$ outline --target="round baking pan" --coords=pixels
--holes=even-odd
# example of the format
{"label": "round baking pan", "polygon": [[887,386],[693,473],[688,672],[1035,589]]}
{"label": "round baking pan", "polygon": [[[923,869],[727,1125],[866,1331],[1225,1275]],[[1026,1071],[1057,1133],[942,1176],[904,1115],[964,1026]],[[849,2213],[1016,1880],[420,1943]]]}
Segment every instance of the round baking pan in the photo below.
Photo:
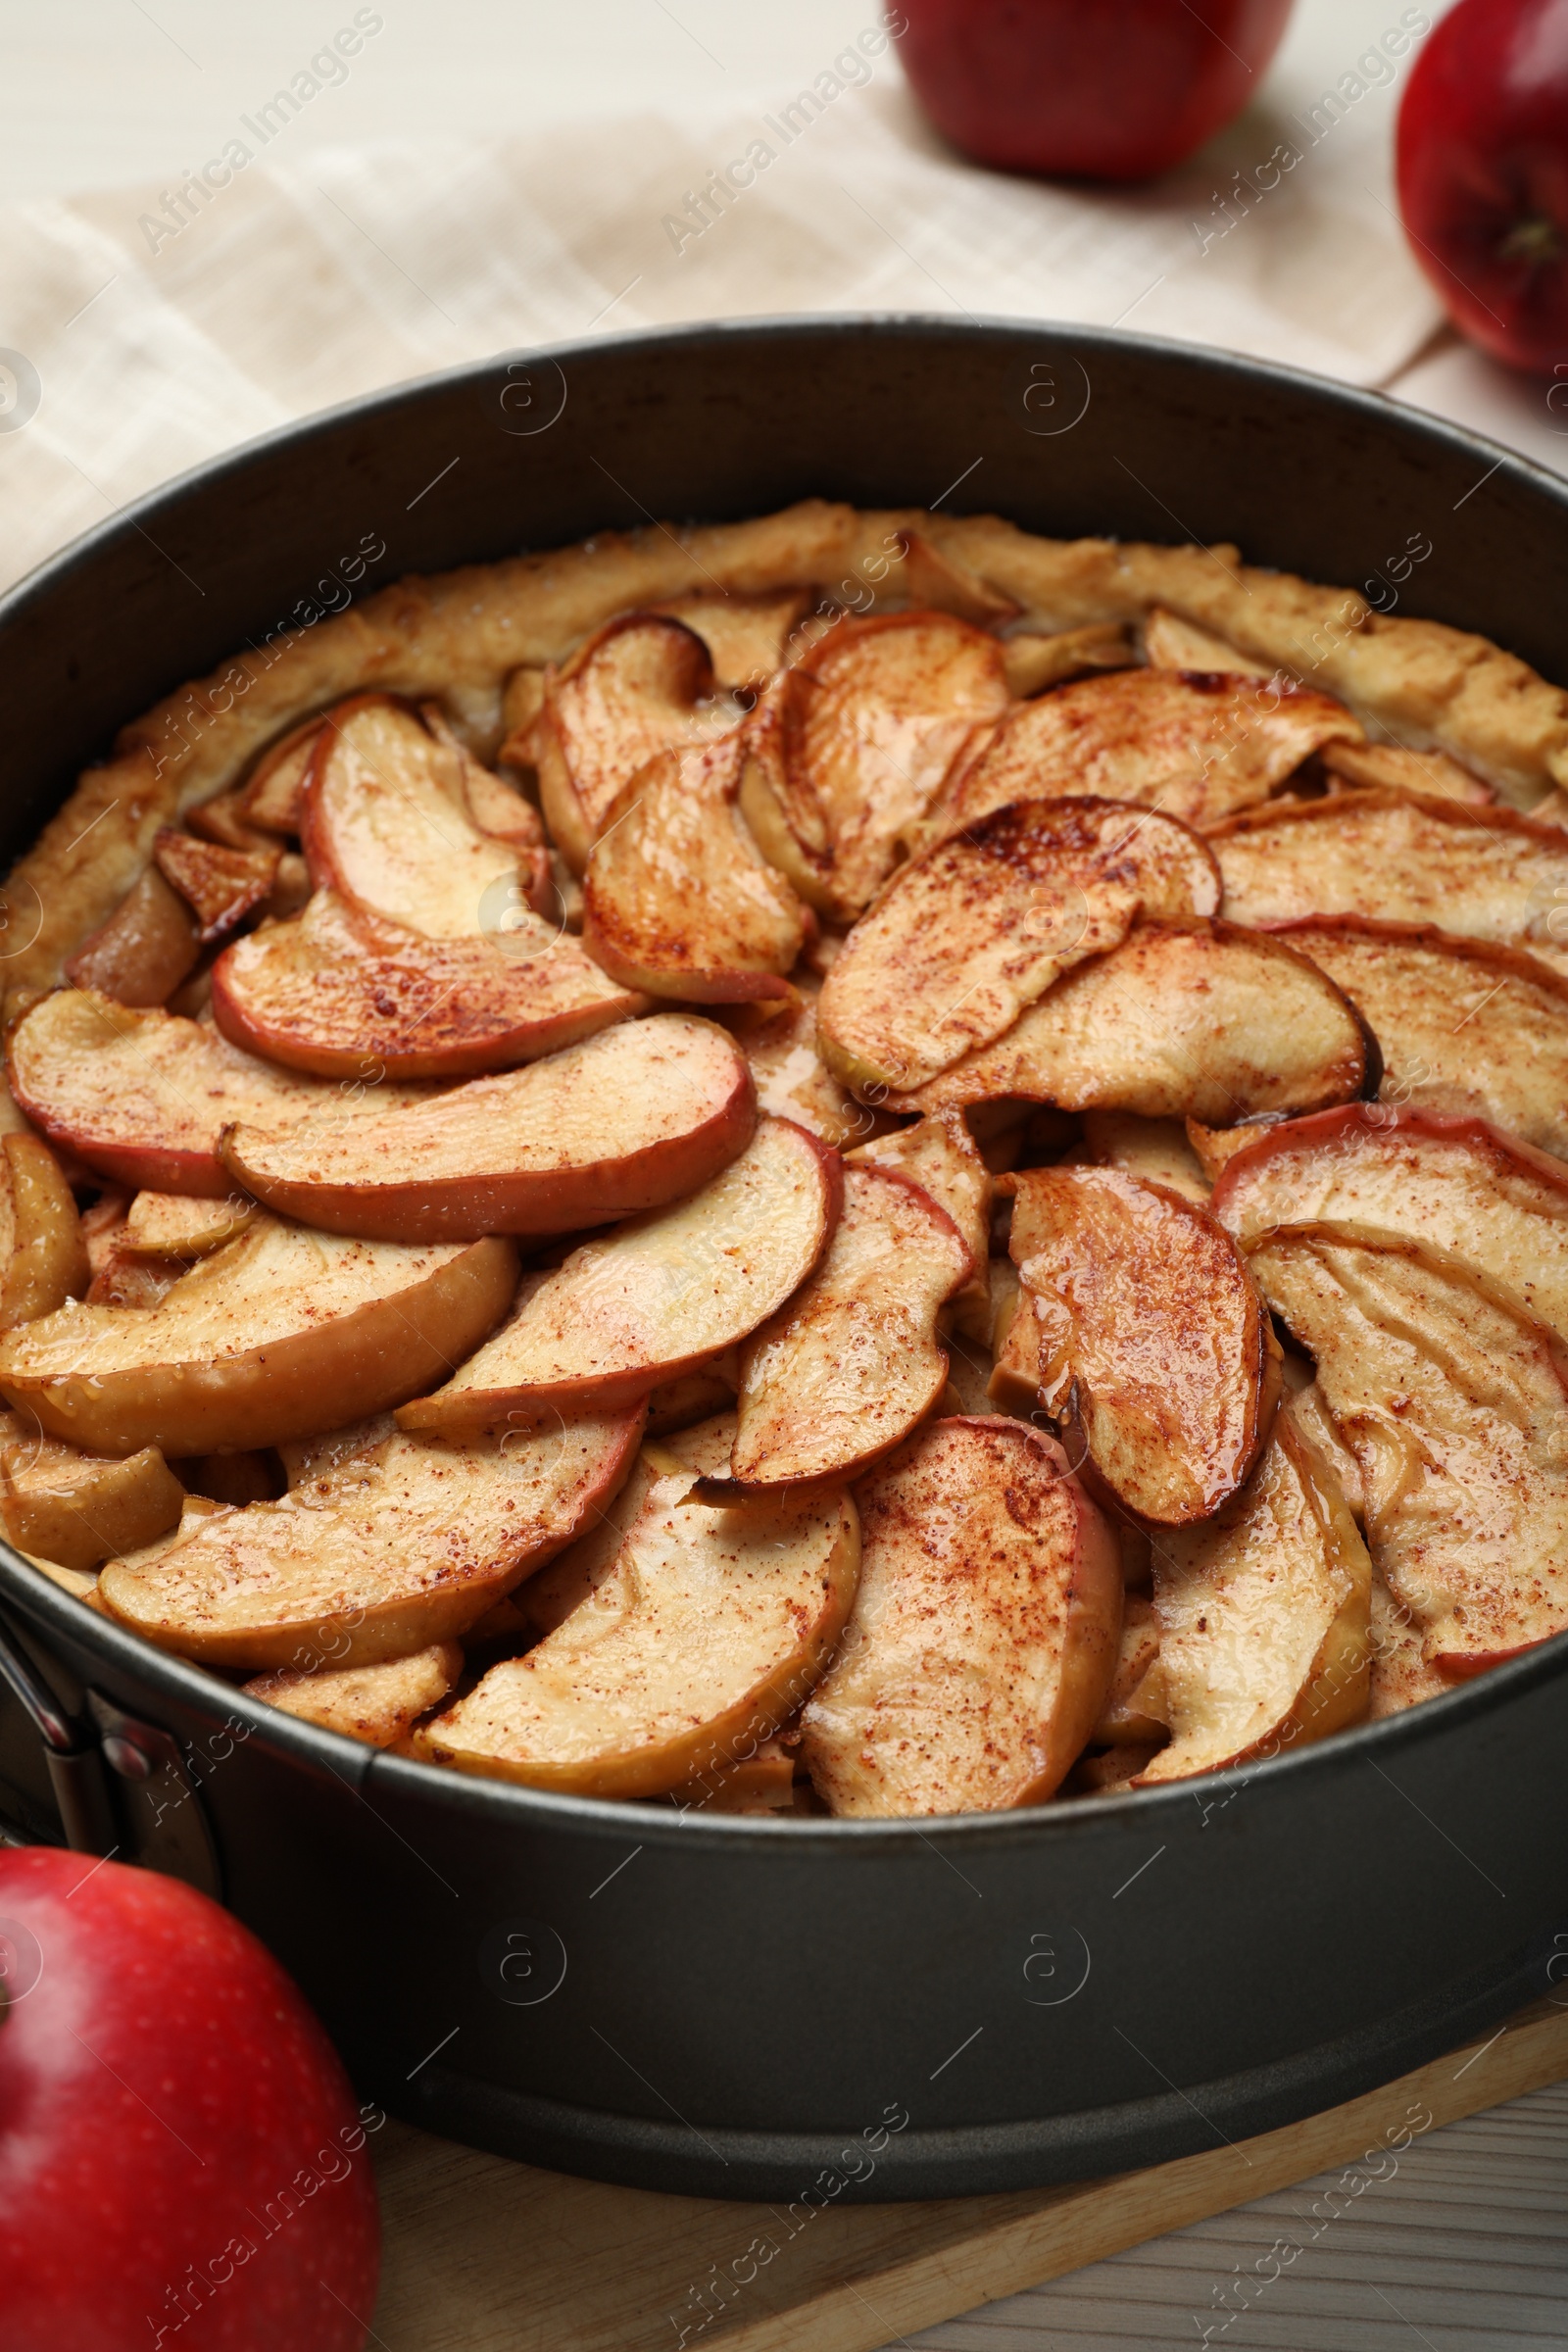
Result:
{"label": "round baking pan", "polygon": [[[539,1793],[393,1758],[280,1715],[104,1620],[0,1548],[0,1808],[10,1832],[140,1858],[217,1890],[274,1949],[314,1999],[368,2095],[431,2130],[543,2164],[652,2187],[815,2206],[841,2199],[1004,2190],[1149,2163],[1243,2137],[1356,2093],[1495,2023],[1568,1971],[1568,1635],[1432,1703],[1258,1765],[1133,1795],[933,1822],[723,1820]],[[0,602],[6,857],[24,848],[122,722],[243,645],[350,603],[391,578],[659,521],[754,515],[807,495],[1000,513],[1034,530],[1212,543],[1492,637],[1553,676],[1568,676],[1568,489],[1520,461],[1384,401],[1240,359],[1078,327],[884,318],[760,321],[624,337],[491,362],[362,400],[227,456],[122,514]]]}

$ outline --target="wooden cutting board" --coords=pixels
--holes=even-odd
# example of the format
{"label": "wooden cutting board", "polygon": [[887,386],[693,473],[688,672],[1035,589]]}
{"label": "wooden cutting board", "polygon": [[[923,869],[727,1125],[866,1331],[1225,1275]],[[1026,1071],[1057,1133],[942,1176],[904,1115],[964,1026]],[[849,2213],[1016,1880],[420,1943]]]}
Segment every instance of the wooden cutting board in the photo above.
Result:
{"label": "wooden cutting board", "polygon": [[870,2352],[913,2331],[1336,2167],[1346,2168],[1341,2204],[1388,2168],[1410,2136],[1568,2078],[1568,1998],[1536,2002],[1492,2036],[1302,2123],[1148,2170],[1052,2189],[962,2199],[815,2209],[687,2198],[587,2182],[475,2152],[390,2121],[374,2137],[385,2226],[384,2279],[371,2341],[410,2352]]}

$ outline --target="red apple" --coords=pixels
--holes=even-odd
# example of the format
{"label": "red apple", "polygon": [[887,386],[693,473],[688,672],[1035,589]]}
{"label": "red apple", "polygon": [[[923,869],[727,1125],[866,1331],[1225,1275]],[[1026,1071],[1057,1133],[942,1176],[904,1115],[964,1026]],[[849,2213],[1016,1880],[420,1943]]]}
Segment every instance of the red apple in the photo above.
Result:
{"label": "red apple", "polygon": [[905,0],[888,18],[899,36],[899,53],[907,80],[936,126],[959,149],[981,163],[1005,171],[1123,181],[1145,179],[1178,165],[1234,117],[1256,91],[1290,16],[1291,0]]}
{"label": "red apple", "polygon": [[1461,332],[1507,365],[1546,374],[1568,360],[1568,12],[1559,0],[1461,0],[1429,35],[1409,76],[1397,123],[1397,173],[1400,205],[1413,251]]}
{"label": "red apple", "polygon": [[164,1876],[51,1848],[0,1849],[0,2343],[18,2352],[358,2352],[371,2316],[378,2267],[378,2218],[365,2132],[379,2111],[361,2109],[323,2031],[283,1970],[246,1929],[208,1898]]}

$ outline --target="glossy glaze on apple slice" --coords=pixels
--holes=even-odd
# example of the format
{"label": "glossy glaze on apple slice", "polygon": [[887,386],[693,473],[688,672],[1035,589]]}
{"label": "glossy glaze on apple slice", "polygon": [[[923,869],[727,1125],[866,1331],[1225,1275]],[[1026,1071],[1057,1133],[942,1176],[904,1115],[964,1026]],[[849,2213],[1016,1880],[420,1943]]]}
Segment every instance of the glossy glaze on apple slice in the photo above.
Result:
{"label": "glossy glaze on apple slice", "polygon": [[778,1490],[856,1477],[894,1448],[942,1396],[949,1360],[936,1336],[939,1311],[973,1277],[974,1261],[956,1224],[918,1184],[894,1169],[873,1162],[845,1167],[842,1213],[820,1266],[793,1298],[758,1330],[741,1352],[737,1438],[728,1477],[704,1481],[705,1499],[738,1499]]}
{"label": "glossy glaze on apple slice", "polygon": [[1423,1627],[1425,1661],[1454,1680],[1472,1674],[1568,1628],[1568,1386],[1557,1342],[1507,1294],[1456,1257],[1364,1228],[1312,1225],[1283,1228],[1256,1244],[1249,1260],[1263,1295],[1316,1362],[1316,1379],[1336,1425],[1361,1468],[1369,1547],[1392,1592]]}
{"label": "glossy glaze on apple slice", "polygon": [[748,761],[741,789],[741,808],[762,851],[809,904],[843,921],[858,915],[892,871],[901,848],[910,843],[975,728],[998,720],[1008,704],[1001,645],[994,637],[954,616],[926,610],[864,618],[843,617],[780,679],[747,729]]}
{"label": "glossy glaze on apple slice", "polygon": [[1213,1213],[1246,1248],[1276,1227],[1319,1222],[1366,1225],[1455,1252],[1514,1294],[1526,1308],[1568,1341],[1568,1166],[1523,1145],[1487,1122],[1381,1104],[1348,1107],[1267,1130],[1229,1162],[1213,1195]]}
{"label": "glossy glaze on apple slice", "polygon": [[1050,1439],[1003,1419],[956,1418],[931,1422],[855,1491],[862,1527],[861,1577],[854,1612],[839,1651],[805,1708],[802,1752],[817,1791],[834,1814],[866,1817],[993,1811],[1039,1803],[1054,1791],[1100,1716],[1117,1661],[1123,1586],[1114,1537]]}
{"label": "glossy glaze on apple slice", "polygon": [[196,919],[198,944],[205,947],[232,932],[250,915],[267,906],[276,880],[280,858],[278,850],[237,851],[171,827],[161,827],[154,844],[154,860],[166,880],[182,896]]}
{"label": "glossy glaze on apple slice", "polygon": [[91,1278],[87,1247],[74,1198],[54,1153],[40,1138],[24,1132],[0,1136],[0,1331],[12,1329],[56,1310],[69,1298],[84,1296]]}
{"label": "glossy glaze on apple slice", "polygon": [[548,1235],[580,1230],[693,1194],[736,1158],[753,1137],[757,1115],[748,1065],[726,1032],[697,1015],[669,1012],[613,1029],[521,1070],[476,1079],[406,1109],[273,1133],[260,1123],[225,1129],[221,1150],[232,1179],[274,1208],[328,1230],[399,1241],[468,1238],[489,1232]]}
{"label": "glossy glaze on apple slice", "polygon": [[1391,1103],[1452,1115],[1482,1117],[1544,1152],[1568,1158],[1568,980],[1523,951],[1458,939],[1435,928],[1377,923],[1342,916],[1290,923],[1276,934],[1312,960],[1338,984],[1377,1035],[1385,1065],[1382,1090]]}
{"label": "glossy glaze on apple slice", "polygon": [[296,919],[268,926],[226,948],[213,968],[212,1004],[215,1021],[233,1045],[298,1070],[333,1078],[452,1078],[504,1069],[561,1050],[647,1007],[647,999],[611,981],[571,935],[519,902],[507,902],[490,936],[439,939],[355,911],[333,892],[320,891]]}
{"label": "glossy glaze on apple slice", "polygon": [[968,1281],[951,1301],[955,1327],[989,1348],[993,1320],[988,1272],[995,1181],[980,1152],[961,1111],[950,1109],[917,1120],[912,1126],[896,1129],[846,1153],[846,1165],[875,1163],[898,1171],[919,1186],[951,1217],[970,1254],[972,1270]]}
{"label": "glossy glaze on apple slice", "polygon": [[1024,800],[991,810],[906,863],[854,929],[823,982],[817,1016],[822,1053],[838,1075],[859,1093],[872,1086],[911,1092],[971,1052],[1000,1038],[1066,970],[1120,944],[1138,917],[1212,915],[1221,902],[1218,868],[1200,837],[1164,814],[1103,800]]}
{"label": "glossy glaze on apple slice", "polygon": [[283,1668],[263,1674],[243,1685],[245,1694],[301,1719],[381,1749],[401,1745],[419,1717],[438,1706],[462,1677],[464,1653],[455,1642],[435,1642],[408,1655],[354,1667],[301,1671]]}
{"label": "glossy glaze on apple slice", "polygon": [[740,711],[714,699],[717,685],[708,647],[697,633],[677,619],[641,612],[620,616],[592,634],[560,669],[547,670],[541,710],[528,733],[528,750],[537,769],[542,809],[551,838],[573,873],[580,874],[618,796],[647,762],[669,747],[697,745],[737,725]]}
{"label": "glossy glaze on apple slice", "polygon": [[0,1340],[0,1389],[12,1404],[32,1411],[48,1433],[83,1446],[123,1454],[154,1444],[172,1457],[264,1446],[319,1430],[323,1416],[358,1418],[400,1401],[478,1346],[506,1311],[515,1283],[515,1246],[505,1240],[416,1248],[336,1237],[263,1216],[236,1240],[198,1263],[148,1308],[73,1303]]}
{"label": "glossy glaze on apple slice", "polygon": [[584,879],[583,945],[601,967],[624,987],[691,1002],[721,1003],[789,995],[786,978],[800,955],[807,931],[806,911],[787,880],[761,858],[735,804],[745,753],[738,734],[704,747],[670,747],[642,767],[608,809],[604,831],[591,853]]}
{"label": "glossy glaze on apple slice", "polygon": [[1361,789],[1315,801],[1250,810],[1212,830],[1211,839],[1224,880],[1226,913],[1235,921],[1260,926],[1346,913],[1386,921],[1434,925],[1459,936],[1524,949],[1568,972],[1568,839],[1554,826],[1537,824],[1510,808],[1481,808],[1398,790]]}
{"label": "glossy glaze on apple slice", "polygon": [[710,1508],[691,1499],[696,1472],[675,1454],[652,1446],[645,1457],[651,1473],[609,1568],[575,1608],[526,1655],[491,1668],[474,1690],[416,1735],[418,1753],[462,1770],[564,1791],[624,1797],[656,1795],[737,1762],[787,1721],[816,1679],[841,1631],[853,1602],[859,1558],[859,1524],[848,1494],[831,1494],[807,1504],[736,1511]]}
{"label": "glossy glaze on apple slice", "polygon": [[185,1491],[156,1447],[146,1447],[126,1458],[97,1454],[45,1436],[31,1414],[0,1413],[0,1520],[7,1540],[24,1552],[82,1573],[96,1568],[106,1558],[147,1544],[178,1525],[186,1498]]}
{"label": "glossy glaze on apple slice", "polygon": [[91,992],[63,990],[41,1000],[13,1029],[6,1050],[7,1074],[17,1102],[46,1136],[74,1152],[92,1168],[131,1187],[221,1199],[233,1190],[233,1181],[218,1154],[219,1135],[226,1123],[243,1118],[272,1132],[322,1112],[352,1117],[368,1102],[376,1108],[418,1101],[426,1090],[388,1086],[350,1093],[322,1080],[282,1071],[237,1049],[207,1024],[155,1009],[131,1009]]}
{"label": "glossy glaze on apple slice", "polygon": [[704,1366],[757,1328],[792,1294],[817,1263],[837,1222],[843,1181],[837,1155],[788,1122],[763,1118],[747,1149],[723,1171],[674,1206],[655,1210],[573,1251],[557,1270],[524,1284],[513,1318],[441,1390],[402,1408],[403,1428],[477,1425],[564,1411],[598,1410],[646,1396],[655,1386]]}
{"label": "glossy glaze on apple slice", "polygon": [[517,855],[510,846],[478,831],[467,810],[462,748],[436,737],[410,709],[384,696],[368,695],[344,703],[327,715],[316,742],[301,804],[301,842],[315,887],[332,890],[356,908],[388,918],[432,940],[464,940],[495,934],[501,910],[515,903],[519,889]]}
{"label": "glossy glaze on apple slice", "polygon": [[1040,1403],[1056,1419],[1074,1465],[1086,1464],[1125,1511],[1144,1522],[1171,1528],[1212,1516],[1250,1477],[1268,1436],[1278,1396],[1278,1354],[1264,1307],[1232,1240],[1202,1208],[1184,1196],[1110,1168],[1058,1166],[1017,1174],[1009,1249],[1039,1331]]}
{"label": "glossy glaze on apple slice", "polygon": [[1219,1517],[1200,1527],[1160,1534],[1153,1546],[1154,1596],[1160,1631],[1161,1690],[1172,1738],[1137,1776],[1140,1787],[1183,1779],[1321,1739],[1365,1715],[1369,1701],[1371,1561],[1328,1462],[1308,1442],[1287,1406],[1277,1418],[1272,1441],[1245,1490]]}
{"label": "glossy glaze on apple slice", "polygon": [[1012,1097],[1054,1104],[1064,1110],[1124,1109],[1149,1117],[1193,1115],[1217,1126],[1267,1111],[1310,1111],[1375,1092],[1380,1068],[1376,1042],[1343,992],[1293,944],[1216,920],[1139,924],[1120,947],[1068,972],[998,1041],[967,1055],[925,1086],[886,1102],[892,1111],[927,1110]]}
{"label": "glossy glaze on apple slice", "polygon": [[947,830],[1018,799],[1086,795],[1157,807],[1167,815],[1201,828],[1264,799],[1309,755],[1337,737],[1359,741],[1364,731],[1344,706],[1324,694],[1274,679],[1251,682],[1232,674],[1185,674],[1152,667],[1123,669],[1068,685],[1013,710],[989,743],[980,744],[933,813]]}
{"label": "glossy glaze on apple slice", "polygon": [[615,1493],[634,1457],[642,1417],[634,1412],[559,1423],[530,1437],[514,1432],[499,1440],[403,1436],[380,1421],[364,1430],[363,1443],[278,1500],[218,1510],[150,1562],[112,1561],[99,1579],[99,1598],[108,1613],[160,1646],[225,1667],[337,1671],[396,1657],[463,1633],[516,1584],[566,1544]]}
{"label": "glossy glaze on apple slice", "polygon": [[793,983],[797,1001],[791,1005],[769,1010],[768,1018],[747,1025],[737,1037],[752,1071],[760,1109],[803,1125],[828,1143],[841,1148],[870,1136],[879,1124],[876,1112],[855,1102],[821,1057],[816,1031],[817,991],[810,981],[799,975]]}

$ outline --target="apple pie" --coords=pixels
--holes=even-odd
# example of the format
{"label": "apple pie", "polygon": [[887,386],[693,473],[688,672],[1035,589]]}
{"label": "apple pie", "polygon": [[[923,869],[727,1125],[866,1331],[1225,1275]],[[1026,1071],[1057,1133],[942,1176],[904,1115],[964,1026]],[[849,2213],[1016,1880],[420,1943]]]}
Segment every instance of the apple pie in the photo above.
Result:
{"label": "apple pie", "polygon": [[1039,538],[1006,521],[808,503],[752,522],[626,535],[397,586],[191,685],[128,725],[12,873],[0,1176],[0,1517],[13,1547],[80,1602],[275,1708],[429,1765],[621,1801],[753,1815],[925,1816],[1091,1799],[1247,1764],[1435,1697],[1568,1630],[1568,695],[1488,641],[1206,549]]}

